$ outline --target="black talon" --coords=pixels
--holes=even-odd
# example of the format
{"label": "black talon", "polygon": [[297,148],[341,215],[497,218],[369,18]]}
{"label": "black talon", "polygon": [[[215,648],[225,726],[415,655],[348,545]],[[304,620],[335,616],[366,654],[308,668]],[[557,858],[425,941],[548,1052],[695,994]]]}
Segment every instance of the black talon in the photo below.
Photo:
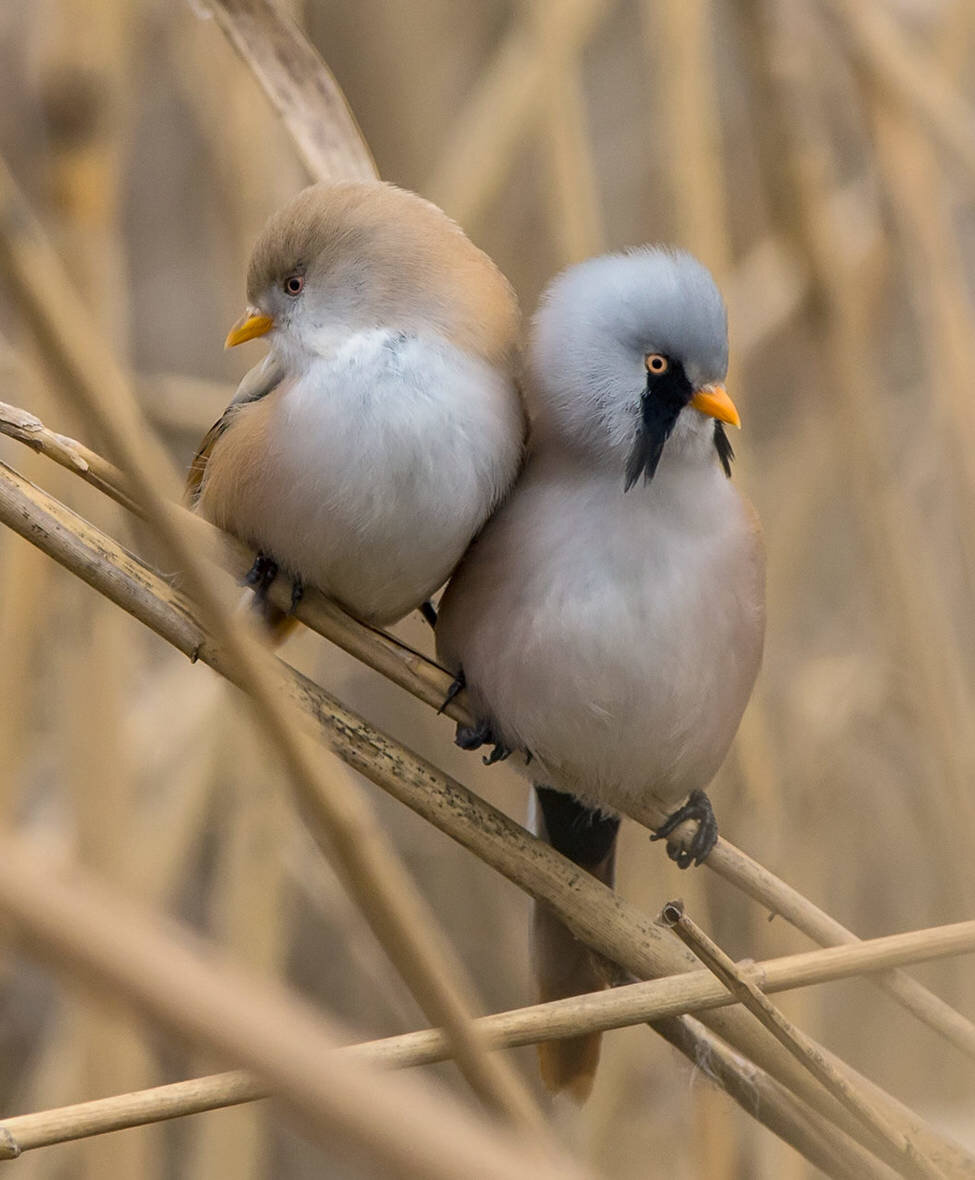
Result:
{"label": "black talon", "polygon": [[485,766],[490,766],[508,758],[513,751],[501,742],[495,742],[490,754],[482,757],[482,761]]}
{"label": "black talon", "polygon": [[500,741],[494,731],[492,723],[488,720],[482,720],[476,724],[469,727],[458,723],[455,734],[455,744],[466,750],[475,750],[484,745],[491,745],[492,749],[489,755],[484,756],[482,760],[484,764],[490,766],[509,757],[512,751]]}
{"label": "black talon", "polygon": [[304,593],[303,581],[300,575],[294,575],[292,582],[290,605],[288,615],[294,615],[303,597]]}
{"label": "black talon", "polygon": [[419,610],[424,619],[432,628],[436,627],[438,615],[437,610],[431,601],[427,600],[420,604]]}
{"label": "black talon", "polygon": [[458,724],[455,733],[455,744],[466,750],[475,750],[493,741],[491,723],[485,719],[473,725]]}
{"label": "black talon", "polygon": [[443,701],[438,709],[438,715],[443,713],[450,704],[456,697],[466,686],[466,679],[462,668],[456,675],[452,681],[448,689]]}
{"label": "black talon", "polygon": [[650,838],[653,842],[668,837],[686,820],[696,820],[699,826],[688,847],[672,843],[668,839],[667,850],[668,856],[682,869],[703,863],[713,848],[718,836],[718,825],[709,799],[702,790],[691,791],[686,803],[669,816]]}
{"label": "black talon", "polygon": [[259,551],[256,556],[253,564],[244,579],[245,584],[254,589],[256,599],[260,602],[264,600],[268,590],[278,574],[278,566],[274,559]]}

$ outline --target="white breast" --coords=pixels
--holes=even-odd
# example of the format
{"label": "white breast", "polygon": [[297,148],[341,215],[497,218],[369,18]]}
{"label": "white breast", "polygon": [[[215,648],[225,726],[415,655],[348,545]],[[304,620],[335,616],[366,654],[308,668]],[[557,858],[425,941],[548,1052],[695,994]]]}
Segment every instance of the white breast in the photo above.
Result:
{"label": "white breast", "polygon": [[315,359],[309,370],[281,392],[269,419],[262,479],[242,482],[225,526],[259,544],[286,568],[343,603],[368,622],[389,623],[415,608],[444,582],[470,540],[515,476],[521,455],[522,422],[520,404],[510,377],[459,351],[439,337],[423,338],[377,329],[348,336],[331,355]]}
{"label": "white breast", "polygon": [[513,496],[477,540],[442,601],[437,643],[446,662],[463,667],[477,707],[498,722],[509,746],[526,746],[535,755],[534,777],[615,810],[627,811],[627,801],[654,796],[667,805],[681,800],[693,788],[705,788],[728,751],[757,673],[764,633],[762,546],[745,504],[714,463],[685,465],[672,455],[649,487],[639,485],[624,497],[620,473],[604,476],[571,464],[533,460]]}

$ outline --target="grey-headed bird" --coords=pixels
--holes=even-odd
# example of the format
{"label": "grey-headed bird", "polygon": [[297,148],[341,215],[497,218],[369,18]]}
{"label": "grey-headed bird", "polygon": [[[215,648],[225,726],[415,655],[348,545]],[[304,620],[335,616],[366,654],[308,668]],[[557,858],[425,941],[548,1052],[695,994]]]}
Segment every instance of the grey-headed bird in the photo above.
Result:
{"label": "grey-headed bird", "polygon": [[[754,512],[730,481],[732,454],[724,424],[739,425],[738,414],[724,387],[728,354],[725,305],[708,271],[687,253],[645,248],[583,262],[558,276],[543,297],[530,340],[526,392],[531,423],[528,461],[513,491],[469,549],[442,599],[436,637],[440,659],[466,682],[478,726],[458,729],[460,745],[495,744],[494,758],[514,749],[530,753],[539,835],[610,886],[620,814],[670,816],[657,830],[681,868],[706,857],[718,833],[705,790],[729,750],[758,672],[764,636],[764,549]],[[605,988],[607,970],[542,906],[535,915],[535,968],[542,1000]],[[543,1077],[550,1089],[586,1097],[598,1059],[598,1034],[540,1046]]]}
{"label": "grey-headed bird", "polygon": [[423,605],[442,584],[515,477],[523,454],[524,416],[515,378],[519,314],[512,288],[491,260],[435,205],[389,184],[351,182],[308,187],[270,219],[254,249],[247,278],[248,311],[227,337],[228,347],[265,335],[271,345],[265,359],[244,378],[232,403],[204,440],[189,473],[189,493],[202,515],[260,551],[251,582],[264,590],[281,567],[297,588],[311,584],[369,623],[388,624]]}

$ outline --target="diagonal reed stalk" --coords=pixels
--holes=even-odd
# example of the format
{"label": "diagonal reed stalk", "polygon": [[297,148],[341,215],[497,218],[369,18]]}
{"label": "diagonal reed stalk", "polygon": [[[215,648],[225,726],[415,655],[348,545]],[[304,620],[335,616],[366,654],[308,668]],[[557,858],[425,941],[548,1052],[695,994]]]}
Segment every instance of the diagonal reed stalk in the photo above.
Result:
{"label": "diagonal reed stalk", "polygon": [[466,1173],[503,1178],[516,1175],[583,1177],[583,1170],[522,1129],[493,1125],[418,1078],[399,1078],[339,1052],[347,1033],[332,1025],[279,984],[257,979],[218,959],[209,945],[172,923],[104,888],[80,871],[57,869],[22,837],[6,831],[0,867],[0,905],[7,930],[33,950],[130,1003],[177,1035],[187,1037],[225,1057],[242,1062],[267,1080],[317,1139],[334,1150],[335,1139],[368,1155],[386,1175],[447,1180]]}
{"label": "diagonal reed stalk", "polygon": [[[297,609],[297,616],[304,624],[435,709],[443,702],[452,679],[447,671],[388,634],[358,622],[316,590],[309,587]],[[854,945],[858,940],[852,932],[722,836],[705,865],[774,914],[780,916],[823,946]],[[124,475],[95,452],[65,436],[56,434],[27,411],[0,402],[0,432],[27,444],[78,475],[122,504],[131,504]],[[975,1025],[903,971],[894,970],[872,977],[872,981],[923,1022],[969,1056],[975,1059]],[[220,535],[224,564],[240,580],[254,562],[250,548],[226,535]],[[462,692],[444,710],[446,715],[467,725],[472,721]],[[212,526],[188,513],[187,524],[200,532],[201,544],[212,549],[216,543]],[[285,610],[290,606],[290,589],[278,582],[269,591],[270,600]],[[653,827],[653,817],[648,815],[645,826]]]}
{"label": "diagonal reed stalk", "polygon": [[882,1158],[913,1180],[940,1180],[941,1172],[921,1153],[898,1125],[892,1122],[867,1094],[831,1062],[816,1044],[796,1027],[765,995],[762,989],[687,915],[681,901],[671,901],[662,910],[662,919],[695,954],[736,999],[744,1005],[833,1096],[854,1112],[859,1120],[876,1135]]}
{"label": "diagonal reed stalk", "polygon": [[100,338],[53,252],[6,169],[0,171],[0,263],[62,397],[80,407],[126,466],[133,494],[171,561],[179,568],[202,615],[233,669],[235,682],[248,686],[258,719],[283,766],[298,801],[312,817],[312,829],[431,1022],[448,1028],[456,1039],[458,1064],[482,1100],[536,1134],[549,1137],[540,1112],[522,1079],[507,1062],[486,1052],[471,1024],[474,989],[357,785],[332,765],[329,775],[301,740],[291,709],[272,689],[268,655],[227,608],[223,588],[201,556],[165,491],[176,483],[164,451],[151,435],[125,378]]}
{"label": "diagonal reed stalk", "polygon": [[[330,94],[336,83],[312,47],[303,52],[303,61],[317,60],[312,81],[300,86],[292,85],[272,46],[305,38],[268,0],[209,0],[225,32],[264,86],[306,161],[315,156],[314,126],[329,122],[335,106],[330,99],[320,103],[318,93]],[[522,127],[528,120],[516,116],[544,89],[547,66],[530,53],[519,69],[504,67],[511,53],[518,59],[521,32],[498,56],[496,72],[489,70],[471,104],[468,125],[445,157],[459,171],[453,187],[469,185],[494,154],[483,147],[492,132]],[[823,945],[855,942],[856,936],[721,838],[707,862],[710,868]],[[351,628],[336,615],[336,608],[318,603],[318,614],[329,614],[327,637],[341,646],[346,635],[355,645],[345,649],[370,664],[364,649],[375,650],[380,662],[371,665],[430,704],[439,705],[451,678],[410,651],[400,660],[384,639],[373,644],[359,624]],[[896,1001],[975,1059],[975,1026],[903,972],[881,976],[878,982]],[[563,42],[562,59],[582,44],[605,11],[599,0],[575,0],[564,8],[557,34]],[[815,258],[814,235],[800,209],[792,214],[791,225],[810,257]],[[826,196],[823,215],[837,221],[843,193],[840,189]],[[353,154],[368,152],[355,127],[345,123],[342,129],[357,140],[346,149]],[[927,672],[931,659],[921,644],[916,644],[919,666]],[[931,668],[931,701],[942,697],[935,668]],[[756,60],[761,74],[768,65],[762,55],[768,44],[756,44]],[[456,205],[435,187],[431,195],[457,214]],[[914,607],[917,595],[906,579],[903,599]],[[661,815],[633,816],[653,828],[660,823]],[[810,285],[815,295],[820,291],[818,268],[813,265]],[[845,264],[852,269],[862,255],[848,249]],[[898,553],[904,552],[901,538],[892,531],[891,544]],[[780,201],[791,208],[788,186],[785,181]],[[455,719],[469,721],[457,707],[446,712]],[[326,167],[313,172],[322,180],[330,177]],[[471,149],[480,155],[477,161],[467,160]],[[844,0],[828,0],[845,8]],[[715,215],[710,203],[706,215]],[[552,46],[548,56],[558,55]]]}
{"label": "diagonal reed stalk", "polygon": [[[691,961],[640,911],[594,879],[581,874],[559,854],[458,783],[373,728],[316,685],[278,660],[267,671],[271,692],[296,704],[309,730],[352,766],[538,899],[550,905],[580,939],[640,979],[687,971]],[[198,659],[246,689],[221,645],[205,633],[189,600],[112,540],[9,469],[0,464],[0,519],[193,659]],[[738,1066],[739,1080],[748,1085],[755,1066],[759,1066],[825,1118],[872,1151],[873,1139],[850,1112],[821,1090],[789,1054],[759,1034],[744,1014],[719,1012],[705,1018],[709,1027],[752,1061]],[[859,1081],[923,1151],[951,1173],[962,1174],[975,1160],[878,1087],[861,1078]],[[686,1021],[669,1018],[654,1023],[656,1030],[694,1059],[699,1049]],[[775,1103],[767,1102],[756,1115],[777,1131]]]}
{"label": "diagonal reed stalk", "polygon": [[[708,971],[697,971],[483,1017],[479,1020],[489,1044],[496,1048],[511,1047],[632,1025],[734,1003],[729,990]],[[0,1136],[20,1152],[55,1143],[266,1098],[271,1093],[265,1082],[243,1071],[235,1070],[61,1108],[8,1118],[0,1122]],[[738,967],[741,975],[767,995],[892,967],[975,951],[975,921],[868,940],[854,947],[818,950]],[[426,1030],[359,1044],[340,1050],[390,1067],[403,1068],[433,1063],[449,1058],[449,1045],[439,1030]]]}

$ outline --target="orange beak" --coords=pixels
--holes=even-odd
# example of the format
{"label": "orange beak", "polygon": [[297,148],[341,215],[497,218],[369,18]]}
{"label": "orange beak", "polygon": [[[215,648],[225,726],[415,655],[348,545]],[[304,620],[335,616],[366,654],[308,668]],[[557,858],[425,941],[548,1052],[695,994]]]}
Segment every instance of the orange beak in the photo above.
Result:
{"label": "orange beak", "polygon": [[724,386],[715,384],[703,387],[694,394],[689,404],[701,413],[740,428],[741,422],[737,409],[728,394]]}
{"label": "orange beak", "polygon": [[263,314],[249,308],[238,322],[232,327],[225,341],[225,348],[229,349],[249,340],[265,335],[274,325],[274,318]]}

